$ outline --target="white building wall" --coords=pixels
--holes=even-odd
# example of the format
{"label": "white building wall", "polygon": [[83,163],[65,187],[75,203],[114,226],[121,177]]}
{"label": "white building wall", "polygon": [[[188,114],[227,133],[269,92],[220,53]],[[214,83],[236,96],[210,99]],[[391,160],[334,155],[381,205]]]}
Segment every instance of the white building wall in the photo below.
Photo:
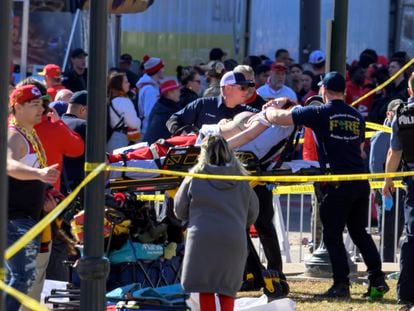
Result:
{"label": "white building wall", "polygon": [[[299,44],[299,28],[300,13],[299,0],[252,0],[249,51],[250,54],[264,54],[273,59],[275,51],[279,48],[286,48],[294,59],[298,60]],[[347,61],[351,62],[359,56],[360,52],[366,48],[372,48],[376,50],[378,54],[382,54],[387,55],[388,49],[389,27],[389,13],[390,5],[389,0],[349,0],[347,44]],[[327,21],[333,18],[334,14],[334,0],[321,0],[321,49],[326,50],[326,29]]]}

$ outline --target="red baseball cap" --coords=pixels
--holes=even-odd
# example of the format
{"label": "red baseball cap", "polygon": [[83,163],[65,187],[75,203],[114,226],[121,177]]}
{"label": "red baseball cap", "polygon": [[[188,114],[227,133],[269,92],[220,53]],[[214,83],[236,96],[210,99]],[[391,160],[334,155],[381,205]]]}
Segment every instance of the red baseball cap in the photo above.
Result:
{"label": "red baseball cap", "polygon": [[10,96],[10,100],[9,104],[11,107],[17,104],[22,104],[31,100],[40,98],[43,96],[42,95],[40,91],[35,85],[29,84],[30,85],[25,85],[15,89]]}
{"label": "red baseball cap", "polygon": [[43,71],[39,72],[39,75],[45,76],[53,78],[57,78],[61,77],[61,69],[58,65],[52,64],[47,64],[43,69]]}
{"label": "red baseball cap", "polygon": [[176,80],[170,79],[171,80],[167,80],[162,83],[161,82],[160,89],[160,95],[164,95],[166,92],[180,88],[180,86],[177,82]]}
{"label": "red baseball cap", "polygon": [[283,62],[274,62],[273,64],[272,62],[271,69],[273,71],[282,71],[287,72],[288,68],[286,66]]}

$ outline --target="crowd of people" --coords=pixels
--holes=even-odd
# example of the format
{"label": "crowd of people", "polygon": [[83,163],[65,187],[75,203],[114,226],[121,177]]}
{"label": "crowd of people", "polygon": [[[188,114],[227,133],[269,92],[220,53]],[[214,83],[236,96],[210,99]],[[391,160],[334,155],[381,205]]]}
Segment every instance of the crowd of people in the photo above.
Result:
{"label": "crowd of people", "polygon": [[[335,72],[325,73],[326,56],[322,50],[312,51],[306,64],[295,63],[286,49],[276,50],[273,60],[266,56],[249,55],[239,64],[219,48],[213,48],[206,63],[177,66],[175,78],[165,77],[166,64],[161,58],[144,55],[139,72],[132,71],[133,57],[128,54],[121,55],[118,66],[108,70],[107,103],[101,105],[107,112],[107,152],[142,141],[152,144],[162,139],[200,131],[207,125],[211,125],[201,143],[201,155],[192,171],[228,175],[248,174],[231,151],[249,149],[260,159],[267,154],[271,146],[288,137],[295,128],[304,127],[305,142],[297,157],[320,162],[321,170],[326,173],[341,174],[364,173],[368,168],[373,172],[392,172],[401,168],[401,157],[407,170],[414,168],[414,156],[409,142],[414,130],[412,106],[414,86],[414,77],[409,70],[400,74],[386,87],[352,107],[353,102],[395,74],[410,59],[405,52],[396,52],[388,59],[371,49],[364,50],[358,59],[349,64],[345,76]],[[30,229],[84,179],[84,157],[88,110],[86,52],[78,47],[70,52],[70,66],[63,74],[56,64],[47,64],[39,74],[45,78],[42,82],[29,77],[11,88],[8,145],[9,203],[8,242],[9,246]],[[267,260],[267,268],[284,280],[281,252],[273,220],[274,213],[271,187],[259,184],[252,190],[247,183],[208,181],[186,178],[177,193],[174,212],[188,229],[182,280],[184,291],[200,293],[201,310],[211,310],[215,293],[219,294],[222,310],[232,310],[236,293],[242,285],[244,271],[252,271],[246,239],[250,223],[255,226]],[[320,294],[319,298],[350,298],[349,266],[342,236],[345,226],[367,265],[369,284],[367,297],[382,297],[389,289],[382,271],[380,255],[371,237],[366,231],[370,190],[368,180],[321,184],[322,196],[318,201],[324,241],[331,259],[334,283],[326,293]],[[7,262],[8,285],[39,300],[45,278],[68,280],[60,263],[68,257],[67,247],[72,241],[59,230],[61,224],[57,221],[44,231],[41,238],[35,238]],[[414,305],[413,193],[412,178],[407,178],[407,191],[393,201],[407,199],[404,209],[407,241],[403,245],[401,255],[401,274],[398,286],[399,302],[407,306]],[[365,120],[392,126],[391,138],[382,132],[373,137],[371,150],[365,140]],[[384,261],[393,261],[395,249],[389,241],[394,240],[394,228],[384,235]],[[390,197],[394,189],[392,179],[386,178],[382,193]],[[19,310],[21,303],[7,295],[7,310]],[[243,288],[253,289],[263,284],[254,279],[244,280]],[[318,105],[309,104],[316,95],[320,95]],[[397,216],[385,214],[386,224]],[[404,223],[404,214],[399,213],[400,224]],[[399,238],[403,232],[401,224],[397,233]]]}

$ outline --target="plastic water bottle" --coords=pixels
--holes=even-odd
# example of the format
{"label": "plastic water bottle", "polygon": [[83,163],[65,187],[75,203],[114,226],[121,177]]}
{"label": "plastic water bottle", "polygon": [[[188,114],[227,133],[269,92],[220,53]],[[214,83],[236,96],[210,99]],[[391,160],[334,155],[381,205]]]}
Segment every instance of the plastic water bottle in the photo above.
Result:
{"label": "plastic water bottle", "polygon": [[391,210],[393,206],[393,197],[391,196],[382,196],[383,203],[385,208],[385,211],[391,211]]}

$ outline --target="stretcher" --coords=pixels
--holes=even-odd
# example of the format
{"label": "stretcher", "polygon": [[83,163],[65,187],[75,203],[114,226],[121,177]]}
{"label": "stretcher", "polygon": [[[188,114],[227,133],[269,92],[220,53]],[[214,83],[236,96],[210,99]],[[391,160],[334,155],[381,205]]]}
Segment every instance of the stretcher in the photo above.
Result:
{"label": "stretcher", "polygon": [[[123,167],[133,167],[159,169],[170,171],[186,172],[197,163],[197,159],[201,148],[195,144],[197,138],[196,134],[187,136],[177,136],[170,139],[159,141],[150,146],[141,143],[135,150],[134,146],[124,148],[119,152],[107,157],[112,166]],[[295,130],[290,136],[282,140],[259,160],[254,152],[239,150],[234,153],[253,176],[278,176],[296,174],[318,174],[319,170],[316,162],[300,166],[285,165],[287,160],[290,160],[295,149]],[[108,190],[112,193],[129,193],[144,194],[167,193],[166,199],[171,201],[176,191],[180,185],[184,177],[149,172],[112,172],[107,184]],[[271,298],[278,298],[288,295],[289,287],[286,281],[278,276],[278,271],[266,271],[261,264],[253,244],[248,243],[251,255],[250,260],[255,261],[255,271],[250,271],[255,280],[255,285],[264,288],[264,292]],[[170,205],[170,208],[165,207],[167,215],[172,204],[164,204],[165,206]],[[246,277],[250,272],[246,271]]]}
{"label": "stretcher", "polygon": [[[141,147],[135,150],[131,149],[124,149],[124,153],[119,153],[108,157],[111,166],[120,167],[136,167],[150,169],[160,169],[170,171],[174,171],[185,172],[195,165],[200,151],[200,147],[194,145],[197,137],[193,135],[191,136],[179,136],[166,140],[162,140],[150,146]],[[296,174],[315,174],[319,173],[319,163],[312,161],[303,162],[299,167],[292,170],[292,166],[285,162],[292,159],[292,155],[295,148],[294,138],[295,130],[291,135],[276,145],[272,147],[268,153],[264,157],[260,159],[251,151],[245,151],[241,150],[235,151],[236,155],[250,173],[254,176],[278,176]],[[182,181],[183,177],[167,175],[161,175],[157,173],[126,172],[111,172],[107,187],[114,191],[157,192],[162,192],[177,189]]]}

